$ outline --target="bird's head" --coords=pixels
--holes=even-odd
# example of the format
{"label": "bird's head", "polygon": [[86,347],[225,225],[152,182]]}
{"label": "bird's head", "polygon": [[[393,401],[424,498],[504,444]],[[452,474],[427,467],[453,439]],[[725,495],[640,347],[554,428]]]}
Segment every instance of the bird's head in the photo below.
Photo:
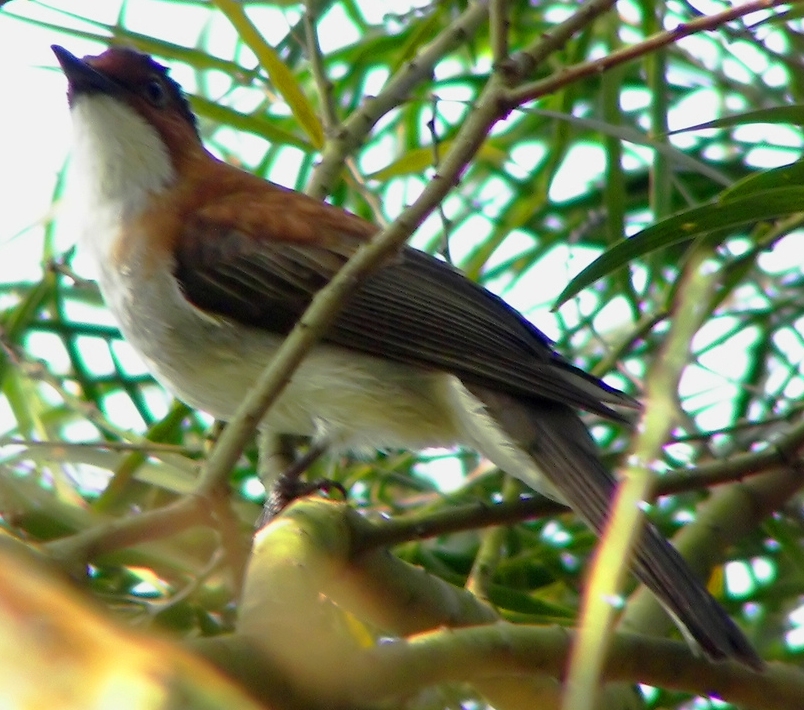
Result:
{"label": "bird's head", "polygon": [[204,151],[198,131],[196,119],[180,86],[168,76],[167,69],[149,56],[127,48],[113,47],[97,56],[78,58],[60,46],[53,45],[53,50],[68,81],[68,98],[74,126],[73,160],[77,163],[74,169],[109,197],[125,196],[126,191],[140,187],[154,192],[174,182],[184,160]]}

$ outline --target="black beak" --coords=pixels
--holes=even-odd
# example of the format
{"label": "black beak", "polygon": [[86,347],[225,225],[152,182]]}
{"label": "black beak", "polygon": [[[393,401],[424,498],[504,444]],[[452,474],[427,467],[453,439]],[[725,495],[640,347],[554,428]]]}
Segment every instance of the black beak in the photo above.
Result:
{"label": "black beak", "polygon": [[96,70],[84,60],[77,57],[59,45],[52,45],[52,49],[69,83],[68,98],[71,103],[76,95],[83,93],[99,93],[112,94],[119,93],[120,87],[112,80],[104,74]]}

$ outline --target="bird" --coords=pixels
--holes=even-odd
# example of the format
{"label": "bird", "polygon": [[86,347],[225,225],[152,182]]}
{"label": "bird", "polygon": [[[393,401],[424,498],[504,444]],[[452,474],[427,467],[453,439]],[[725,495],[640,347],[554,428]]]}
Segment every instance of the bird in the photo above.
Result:
{"label": "bird", "polygon": [[[197,119],[184,92],[162,64],[135,49],[115,46],[98,55],[79,58],[56,44],[52,48],[66,77],[73,130],[70,179],[80,247],[94,259],[101,293],[125,337],[159,383],[184,402],[227,421],[315,295],[379,227],[340,208],[270,182],[215,158],[202,144]],[[506,302],[443,261],[407,245],[375,271],[356,289],[260,424],[263,432],[316,436],[332,448],[408,449],[458,445],[471,448],[532,488],[568,504],[598,535],[603,533],[617,478],[603,464],[579,410],[614,420],[626,419],[620,409],[635,406],[634,399],[571,364],[534,325]],[[712,660],[731,659],[758,670],[763,663],[744,634],[658,530],[648,523],[637,543],[632,562],[634,572],[674,618],[688,641]]]}

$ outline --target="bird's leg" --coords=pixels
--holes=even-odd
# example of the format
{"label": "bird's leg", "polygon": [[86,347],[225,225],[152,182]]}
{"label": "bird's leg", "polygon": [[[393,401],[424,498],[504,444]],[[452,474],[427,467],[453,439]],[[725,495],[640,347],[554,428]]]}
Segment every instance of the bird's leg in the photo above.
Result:
{"label": "bird's leg", "polygon": [[314,436],[309,450],[295,461],[289,462],[287,442],[274,433],[265,432],[260,435],[260,477],[264,484],[268,493],[262,514],[256,526],[258,530],[269,522],[294,500],[318,491],[328,493],[333,490],[338,490],[346,499],[346,491],[340,483],[322,477],[312,481],[302,481],[301,477],[316,460],[327,451],[330,442],[326,438]]}

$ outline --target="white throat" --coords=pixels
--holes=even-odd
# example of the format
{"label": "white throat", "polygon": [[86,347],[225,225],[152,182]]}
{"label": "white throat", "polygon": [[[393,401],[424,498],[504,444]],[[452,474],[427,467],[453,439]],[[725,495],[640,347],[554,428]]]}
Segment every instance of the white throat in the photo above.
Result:
{"label": "white throat", "polygon": [[175,174],[170,157],[157,131],[132,108],[116,98],[101,94],[77,95],[71,109],[74,136],[68,193],[80,227],[79,237],[83,247],[94,253],[96,260],[103,261],[122,222],[136,217],[145,207],[148,197],[174,182]]}

